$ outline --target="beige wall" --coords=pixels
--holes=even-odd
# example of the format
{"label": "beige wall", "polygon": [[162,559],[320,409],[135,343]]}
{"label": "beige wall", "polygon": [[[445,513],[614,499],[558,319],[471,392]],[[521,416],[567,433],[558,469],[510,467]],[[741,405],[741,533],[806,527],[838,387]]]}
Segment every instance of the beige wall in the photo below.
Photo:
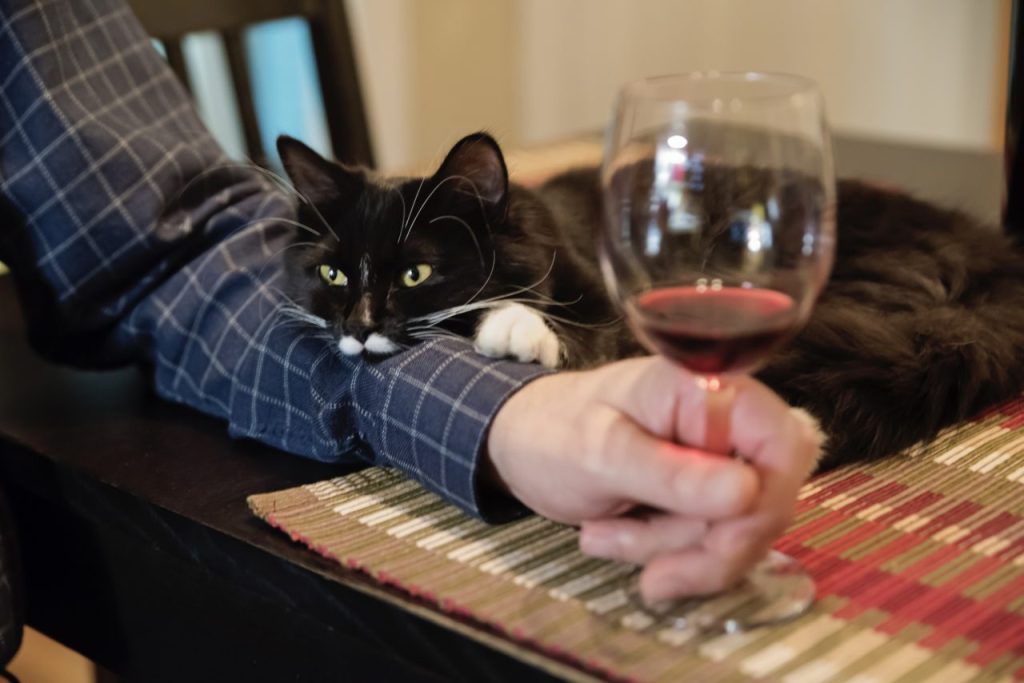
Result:
{"label": "beige wall", "polygon": [[822,83],[834,128],[845,132],[934,144],[975,148],[996,147],[1001,139],[1000,94],[1004,86],[1007,0],[483,0],[349,0],[378,149],[385,169],[427,162],[463,133],[486,127],[511,145],[547,140],[603,126],[618,83],[646,75],[707,68],[780,70],[806,74]]}

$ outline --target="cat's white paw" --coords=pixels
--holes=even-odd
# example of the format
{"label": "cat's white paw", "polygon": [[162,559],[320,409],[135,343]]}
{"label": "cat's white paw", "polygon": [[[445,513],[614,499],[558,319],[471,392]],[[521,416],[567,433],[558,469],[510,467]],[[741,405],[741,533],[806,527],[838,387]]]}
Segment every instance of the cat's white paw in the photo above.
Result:
{"label": "cat's white paw", "polygon": [[826,435],[821,428],[820,421],[803,408],[790,407],[790,411],[792,415],[813,433],[819,447],[823,447],[827,439]]}
{"label": "cat's white paw", "polygon": [[555,332],[549,328],[540,314],[534,309],[521,304],[508,304],[485,314],[479,326],[475,338],[475,346],[478,352],[491,358],[513,357],[522,362],[538,362],[549,368],[557,368],[561,355],[561,344]]}

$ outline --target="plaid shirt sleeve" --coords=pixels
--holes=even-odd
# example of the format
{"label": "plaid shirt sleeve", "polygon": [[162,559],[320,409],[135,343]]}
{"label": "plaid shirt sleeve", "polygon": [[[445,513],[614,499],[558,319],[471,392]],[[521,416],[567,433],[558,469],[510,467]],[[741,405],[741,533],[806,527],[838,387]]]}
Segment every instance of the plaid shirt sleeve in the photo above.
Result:
{"label": "plaid shirt sleeve", "polygon": [[190,101],[122,0],[79,0],[71,3],[0,0],[0,217],[0,258],[9,264],[25,308],[34,346],[53,359],[94,367],[140,362],[152,367],[158,394],[228,420],[231,435],[256,439],[291,452],[329,462],[359,460],[397,467],[470,512],[495,520],[521,511],[514,502],[480,495],[475,481],[489,424],[507,396],[544,371],[536,366],[486,359],[474,353],[470,343],[448,340],[425,343],[374,364],[343,357],[328,338],[290,315],[281,292],[281,253],[290,239],[291,200],[257,172],[231,166],[198,119]]}

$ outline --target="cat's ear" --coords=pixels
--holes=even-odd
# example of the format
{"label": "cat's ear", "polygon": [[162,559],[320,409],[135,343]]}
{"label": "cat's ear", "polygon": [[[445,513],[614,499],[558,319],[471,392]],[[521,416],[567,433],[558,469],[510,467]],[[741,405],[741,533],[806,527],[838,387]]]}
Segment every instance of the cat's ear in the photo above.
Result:
{"label": "cat's ear", "polygon": [[286,171],[296,190],[306,199],[314,204],[334,199],[353,200],[363,188],[365,183],[364,175],[357,169],[350,169],[339,164],[325,159],[314,150],[300,141],[282,134],[277,140],[277,150]]}
{"label": "cat's ear", "polygon": [[503,201],[508,191],[508,174],[502,152],[496,141],[489,134],[481,132],[466,136],[453,146],[441,166],[435,177],[442,179],[449,176],[460,177],[469,181],[464,184],[463,191],[478,194],[483,201],[497,205]]}

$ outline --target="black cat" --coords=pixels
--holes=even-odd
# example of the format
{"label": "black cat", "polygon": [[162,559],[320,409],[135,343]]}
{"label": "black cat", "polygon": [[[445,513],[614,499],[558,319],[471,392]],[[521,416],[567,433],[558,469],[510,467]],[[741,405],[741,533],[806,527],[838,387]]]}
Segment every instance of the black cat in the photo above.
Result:
{"label": "black cat", "polygon": [[[423,178],[382,179],[326,160],[295,139],[281,137],[279,153],[300,197],[299,221],[321,234],[312,241],[301,237],[289,264],[291,296],[336,335],[341,353],[388,354],[426,339],[447,335],[469,336],[484,355],[540,362],[549,367],[580,368],[643,353],[608,296],[600,277],[594,246],[595,227],[603,220],[597,168],[573,170],[531,190],[510,183],[500,147],[489,135],[470,135],[455,145],[434,175]],[[806,327],[758,376],[791,402],[817,416],[829,438],[824,465],[882,457],[934,436],[942,427],[961,421],[986,406],[1024,391],[1024,260],[1005,237],[955,212],[943,210],[901,194],[846,180],[839,183],[837,256],[831,279]]]}
{"label": "black cat", "polygon": [[298,141],[283,136],[277,147],[297,191],[309,201],[300,205],[300,222],[324,233],[306,249],[290,249],[290,294],[300,305],[329,323],[343,353],[387,353],[437,335],[452,334],[474,338],[481,353],[494,357],[509,356],[554,367],[584,367],[640,351],[606,295],[593,254],[591,231],[599,219],[599,203],[595,201],[596,171],[580,171],[532,191],[509,183],[501,151],[490,135],[478,134],[460,140],[431,178],[376,180],[364,172],[327,161]]}

